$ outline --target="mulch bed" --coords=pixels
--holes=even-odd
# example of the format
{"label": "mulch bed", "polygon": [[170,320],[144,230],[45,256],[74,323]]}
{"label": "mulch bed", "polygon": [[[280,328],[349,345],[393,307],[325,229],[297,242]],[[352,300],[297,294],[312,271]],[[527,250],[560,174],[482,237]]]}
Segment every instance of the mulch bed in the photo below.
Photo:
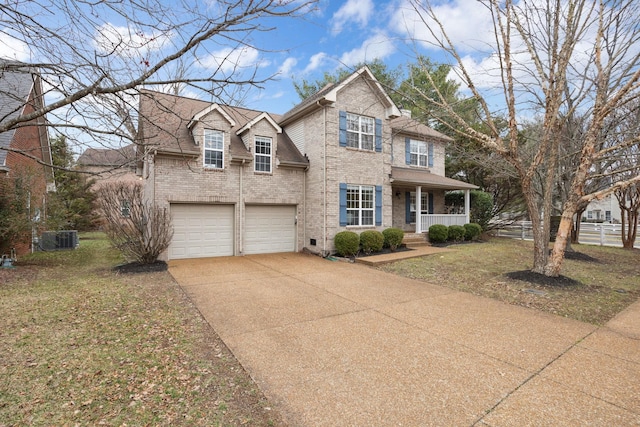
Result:
{"label": "mulch bed", "polygon": [[580,261],[589,262],[593,262],[598,263],[601,261],[596,258],[592,257],[591,256],[580,252],[574,251],[566,251],[564,255],[565,259]]}
{"label": "mulch bed", "polygon": [[150,264],[144,264],[137,262],[128,263],[119,265],[113,268],[116,272],[124,274],[129,274],[144,273],[166,271],[168,267],[167,263],[163,261],[157,261]]}
{"label": "mulch bed", "polygon": [[566,287],[581,286],[582,283],[574,279],[560,275],[556,277],[551,277],[528,270],[510,272],[505,274],[508,278],[534,284],[551,287]]}

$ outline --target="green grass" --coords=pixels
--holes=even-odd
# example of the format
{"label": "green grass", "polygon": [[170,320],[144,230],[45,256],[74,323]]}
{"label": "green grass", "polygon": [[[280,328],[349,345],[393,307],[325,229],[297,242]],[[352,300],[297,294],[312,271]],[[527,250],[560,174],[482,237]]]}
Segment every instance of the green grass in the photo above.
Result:
{"label": "green grass", "polygon": [[119,253],[112,249],[101,234],[81,235],[81,246],[73,251],[38,253],[19,259],[17,269],[0,269],[0,425],[280,425],[281,417],[267,409],[269,404],[233,356],[200,316],[167,272],[124,275],[114,273],[112,267],[124,261]]}
{"label": "green grass", "polygon": [[[486,242],[451,246],[452,251],[438,255],[405,260],[382,266],[383,270],[404,276],[435,283],[455,289],[549,312],[555,314],[598,325],[605,323],[629,305],[637,300],[640,295],[640,251],[617,248],[585,245],[574,245],[575,250],[595,258],[598,262],[588,262],[565,259],[561,274],[582,283],[577,286],[564,287],[537,285],[527,282],[509,279],[505,273],[531,269],[533,264],[533,247],[532,242],[503,238],[494,238]],[[535,295],[531,290],[542,291],[544,295]]]}

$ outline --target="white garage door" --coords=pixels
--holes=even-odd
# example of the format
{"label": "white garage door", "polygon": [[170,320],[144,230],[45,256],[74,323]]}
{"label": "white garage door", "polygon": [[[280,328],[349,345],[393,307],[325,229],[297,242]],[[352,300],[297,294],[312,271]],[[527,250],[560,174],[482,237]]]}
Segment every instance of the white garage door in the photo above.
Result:
{"label": "white garage door", "polygon": [[273,253],[278,252],[292,252],[296,250],[296,232],[295,217],[296,211],[295,206],[246,206],[245,217],[245,254]]}
{"label": "white garage door", "polygon": [[225,256],[234,255],[234,209],[233,205],[171,204],[171,211],[174,234],[169,250],[169,259],[178,259],[208,257]]}

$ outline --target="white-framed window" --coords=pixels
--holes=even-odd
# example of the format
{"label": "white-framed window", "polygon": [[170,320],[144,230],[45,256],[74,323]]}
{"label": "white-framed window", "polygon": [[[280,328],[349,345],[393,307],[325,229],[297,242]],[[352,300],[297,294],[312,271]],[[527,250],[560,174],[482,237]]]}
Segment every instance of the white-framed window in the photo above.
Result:
{"label": "white-framed window", "polygon": [[375,190],[375,186],[357,185],[347,185],[346,201],[347,203],[347,226],[373,226],[374,222],[375,200],[374,201]]}
{"label": "white-framed window", "polygon": [[593,219],[593,211],[587,211],[587,219]]}
{"label": "white-framed window", "polygon": [[346,128],[347,140],[346,145],[349,147],[373,151],[375,148],[374,144],[375,136],[375,119],[370,117],[362,116],[350,113],[346,113],[347,130]]}
{"label": "white-framed window", "polygon": [[[410,192],[410,222],[415,224],[416,220],[416,192]],[[421,214],[429,214],[429,193],[421,193]]]}
{"label": "white-framed window", "polygon": [[204,158],[203,163],[205,168],[211,168],[222,169],[224,164],[224,135],[222,131],[209,129],[204,129]]}
{"label": "white-framed window", "polygon": [[414,166],[427,167],[428,163],[428,150],[427,143],[423,141],[411,140],[410,143],[410,164]]}
{"label": "white-framed window", "polygon": [[612,218],[611,212],[612,211],[608,210],[606,211],[605,212],[605,221],[611,222]]}
{"label": "white-framed window", "polygon": [[256,172],[264,172],[271,173],[272,157],[272,139],[266,137],[256,136],[254,145],[255,157],[254,163]]}

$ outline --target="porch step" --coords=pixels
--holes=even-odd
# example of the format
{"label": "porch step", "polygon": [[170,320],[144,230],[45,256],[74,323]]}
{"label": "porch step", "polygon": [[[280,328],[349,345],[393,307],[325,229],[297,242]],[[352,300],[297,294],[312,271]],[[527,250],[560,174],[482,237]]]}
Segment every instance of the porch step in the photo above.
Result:
{"label": "porch step", "polygon": [[402,243],[408,247],[412,247],[431,246],[427,239],[426,234],[418,233],[405,233]]}

